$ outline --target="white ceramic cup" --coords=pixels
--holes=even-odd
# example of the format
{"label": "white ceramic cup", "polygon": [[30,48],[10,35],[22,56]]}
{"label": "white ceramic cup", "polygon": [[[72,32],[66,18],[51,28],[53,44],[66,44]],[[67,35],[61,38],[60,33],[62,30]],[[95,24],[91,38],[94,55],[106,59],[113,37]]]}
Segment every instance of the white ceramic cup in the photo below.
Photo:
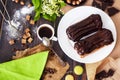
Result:
{"label": "white ceramic cup", "polygon": [[[52,34],[50,38],[47,37],[50,41],[51,40],[57,41],[57,38],[53,35],[55,34],[54,29],[51,25],[47,24],[44,24],[40,25],[37,29],[37,34],[38,38],[42,41],[42,38],[44,37],[41,37],[39,33],[40,29],[44,28],[45,27],[49,28],[50,31],[51,29]],[[46,34],[50,34],[48,33],[46,32]],[[47,36],[44,36],[45,37]]]}

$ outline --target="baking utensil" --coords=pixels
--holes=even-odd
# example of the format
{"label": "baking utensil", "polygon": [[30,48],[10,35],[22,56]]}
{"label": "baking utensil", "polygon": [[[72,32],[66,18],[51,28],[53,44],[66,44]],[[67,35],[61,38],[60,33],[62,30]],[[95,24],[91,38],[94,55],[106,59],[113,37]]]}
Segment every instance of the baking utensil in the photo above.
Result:
{"label": "baking utensil", "polygon": [[58,58],[62,66],[65,66],[66,64],[57,54],[52,48],[52,41],[50,41],[47,37],[43,37],[42,40],[43,45],[50,48],[55,54]]}

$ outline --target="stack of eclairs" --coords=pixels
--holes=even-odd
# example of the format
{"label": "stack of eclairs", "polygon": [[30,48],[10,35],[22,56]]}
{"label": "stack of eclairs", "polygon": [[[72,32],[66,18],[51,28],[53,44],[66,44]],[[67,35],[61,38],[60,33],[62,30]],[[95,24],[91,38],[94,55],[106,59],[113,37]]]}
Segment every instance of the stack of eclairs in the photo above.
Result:
{"label": "stack of eclairs", "polygon": [[113,41],[113,36],[111,31],[105,28],[102,28],[103,24],[101,18],[102,17],[98,14],[91,14],[90,16],[81,21],[69,26],[66,31],[68,38],[74,42],[75,42],[74,47],[74,48],[81,57],[85,57],[85,55],[87,55],[93,51],[102,47],[106,45],[107,45],[111,44],[114,40]]}

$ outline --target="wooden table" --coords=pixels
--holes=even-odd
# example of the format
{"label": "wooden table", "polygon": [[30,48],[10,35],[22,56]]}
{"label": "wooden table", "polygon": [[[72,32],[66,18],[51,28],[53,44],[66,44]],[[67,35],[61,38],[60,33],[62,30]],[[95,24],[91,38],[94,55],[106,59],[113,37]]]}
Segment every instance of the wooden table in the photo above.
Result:
{"label": "wooden table", "polygon": [[[6,62],[7,61],[12,60],[12,56],[15,54],[15,50],[22,50],[29,47],[32,47],[42,42],[37,38],[36,32],[35,34],[32,30],[32,34],[31,32],[33,38],[34,38],[33,42],[31,44],[27,44],[27,46],[23,47],[23,46],[20,41],[16,41],[16,44],[11,46],[12,45],[9,45],[8,41],[9,39],[7,38],[6,31],[5,26],[6,28],[6,23],[2,18],[0,15],[0,25],[2,28],[2,33],[0,41],[0,63]],[[62,59],[70,64],[70,69],[67,71],[73,71],[74,66],[77,65],[82,65],[84,68],[84,64],[76,62],[77,61],[74,61],[67,56],[65,54],[61,49],[58,43],[59,42],[54,42],[53,44],[53,48],[61,58]],[[21,4],[17,4],[14,2],[11,1],[13,0],[4,0],[8,11],[11,17],[12,18],[15,11],[18,10],[24,6],[19,5]],[[30,29],[32,29],[36,26],[38,26],[43,23],[47,23],[53,25],[51,26],[56,26],[54,27],[55,29],[55,36],[57,36],[56,31],[57,33],[57,27],[59,22],[61,18],[62,17],[58,18],[55,22],[50,22],[43,19],[42,18],[38,21],[37,21],[35,25],[31,25],[27,22],[25,25],[30,27]],[[76,76],[75,74],[75,80],[81,80],[81,76]],[[4,12],[4,10],[1,6],[1,3],[0,6],[0,10],[1,8]],[[31,2],[30,0],[26,0],[27,2]],[[64,76],[63,79],[61,80],[64,80]]]}

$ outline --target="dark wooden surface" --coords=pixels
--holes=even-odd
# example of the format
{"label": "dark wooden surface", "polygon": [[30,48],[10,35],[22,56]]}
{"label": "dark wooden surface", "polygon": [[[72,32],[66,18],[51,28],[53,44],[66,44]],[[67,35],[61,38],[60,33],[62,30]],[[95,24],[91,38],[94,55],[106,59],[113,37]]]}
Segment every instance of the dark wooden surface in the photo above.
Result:
{"label": "dark wooden surface", "polygon": [[[37,38],[37,37],[36,33],[33,32],[31,33],[34,40],[33,41],[31,44],[27,44],[26,47],[23,47],[23,46],[19,40],[16,40],[15,44],[11,46],[12,45],[9,45],[7,38],[6,31],[7,30],[3,28],[6,27],[6,23],[7,24],[2,18],[0,14],[0,27],[2,27],[2,34],[0,40],[0,63],[1,63],[12,60],[12,56],[15,54],[15,50],[22,50],[29,47],[32,47],[42,42]],[[84,64],[80,63],[77,62],[72,60],[66,55],[65,54],[61,49],[58,43],[59,42],[54,42],[53,44],[53,48],[56,52],[61,58],[62,59],[70,64],[70,70],[69,68],[68,73],[72,71],[73,71],[74,66],[78,65],[82,65],[84,68]],[[24,6],[19,5],[21,4],[17,4],[14,2],[11,1],[13,0],[7,0],[5,4],[6,4],[7,9],[11,17],[12,20],[13,15],[16,10],[18,10]],[[29,23],[24,24],[27,26],[32,30],[34,27],[35,26],[39,26],[40,24],[47,23],[53,25],[51,26],[56,26],[54,27],[55,29],[55,36],[57,36],[57,26],[61,18],[62,17],[58,18],[55,22],[50,22],[43,19],[42,18],[38,21],[36,23],[34,26],[29,24]],[[75,80],[84,80],[82,79],[86,80],[83,78],[81,79],[82,76],[77,76],[73,74],[75,78]],[[0,3],[0,8],[3,12],[5,10],[3,9],[1,4]],[[30,1],[28,0],[24,0],[28,2]],[[64,76],[63,79],[61,80],[64,80]]]}

